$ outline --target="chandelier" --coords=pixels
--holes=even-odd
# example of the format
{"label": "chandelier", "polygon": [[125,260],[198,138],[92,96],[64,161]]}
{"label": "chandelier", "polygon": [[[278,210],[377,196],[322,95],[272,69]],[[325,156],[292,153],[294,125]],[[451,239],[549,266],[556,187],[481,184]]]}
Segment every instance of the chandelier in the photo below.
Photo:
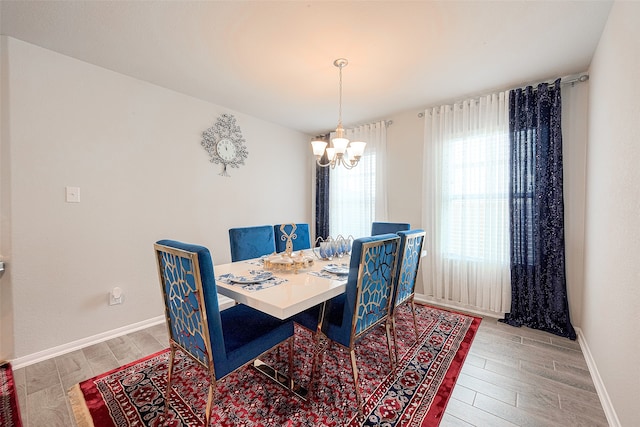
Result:
{"label": "chandelier", "polygon": [[[350,141],[345,136],[345,132],[342,122],[342,70],[348,63],[348,59],[340,58],[335,60],[333,64],[339,69],[339,110],[338,125],[336,129],[335,136],[331,141],[332,146],[327,148],[328,142],[321,140],[315,140],[311,142],[317,165],[321,167],[329,167],[334,168],[341,163],[346,169],[351,169],[357,165],[365,149],[366,143],[359,141]],[[325,153],[327,158],[327,163],[322,163],[322,158]]]}

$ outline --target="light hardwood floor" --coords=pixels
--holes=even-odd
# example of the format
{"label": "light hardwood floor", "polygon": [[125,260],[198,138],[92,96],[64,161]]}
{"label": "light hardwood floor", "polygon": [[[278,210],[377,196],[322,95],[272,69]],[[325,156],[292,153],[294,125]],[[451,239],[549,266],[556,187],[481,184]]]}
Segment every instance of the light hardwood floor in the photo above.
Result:
{"label": "light hardwood floor", "polygon": [[[486,317],[481,324],[447,407],[441,427],[466,426],[498,427],[503,426],[608,426],[607,421],[578,343],[543,332],[525,328],[515,328]],[[66,427],[75,425],[66,390],[76,383],[156,352],[167,347],[168,340],[165,325],[158,325],[19,369],[14,372],[18,389],[18,398],[25,427]]]}

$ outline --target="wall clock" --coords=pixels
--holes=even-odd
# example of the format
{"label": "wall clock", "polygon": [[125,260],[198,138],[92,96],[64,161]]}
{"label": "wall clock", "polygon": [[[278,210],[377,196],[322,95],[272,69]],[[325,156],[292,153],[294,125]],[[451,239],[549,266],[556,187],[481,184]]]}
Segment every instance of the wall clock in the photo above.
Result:
{"label": "wall clock", "polygon": [[223,171],[218,175],[229,177],[227,167],[237,168],[241,165],[244,165],[244,161],[248,156],[248,152],[247,148],[244,144],[245,141],[233,115],[229,114],[222,114],[218,118],[215,124],[204,132],[201,144],[208,153],[210,158],[210,162],[223,165]]}

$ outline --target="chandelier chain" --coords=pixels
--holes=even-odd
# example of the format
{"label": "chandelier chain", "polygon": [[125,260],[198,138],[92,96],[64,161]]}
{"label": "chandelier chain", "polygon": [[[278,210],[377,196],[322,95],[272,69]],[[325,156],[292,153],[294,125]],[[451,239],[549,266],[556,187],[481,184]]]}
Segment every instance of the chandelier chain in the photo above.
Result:
{"label": "chandelier chain", "polygon": [[343,66],[339,64],[338,69],[339,67],[339,116],[338,120],[339,126],[342,126],[342,75],[342,70]]}

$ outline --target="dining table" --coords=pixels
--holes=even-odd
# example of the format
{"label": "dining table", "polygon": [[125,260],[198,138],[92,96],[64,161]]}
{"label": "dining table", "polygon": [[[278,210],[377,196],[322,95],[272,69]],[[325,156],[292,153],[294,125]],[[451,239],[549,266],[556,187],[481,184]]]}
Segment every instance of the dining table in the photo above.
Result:
{"label": "dining table", "polygon": [[[350,258],[347,254],[341,258],[321,259],[314,256],[312,249],[302,251],[302,255],[312,257],[313,262],[309,267],[294,271],[265,270],[264,264],[265,257],[233,262],[214,266],[214,271],[218,293],[280,319],[285,319],[328,300],[343,293],[346,287],[348,269]],[[297,250],[293,257],[301,255]],[[331,271],[342,273],[346,274],[336,274]],[[266,271],[267,275],[260,275]]]}
{"label": "dining table", "polygon": [[[274,254],[259,258],[233,262],[214,266],[214,272],[218,293],[231,299],[283,320],[319,304],[323,304],[330,299],[343,293],[346,288],[350,259],[349,255],[328,259],[322,259],[316,256],[311,248],[288,255],[284,254],[280,255]],[[296,395],[305,400],[309,397],[308,389],[294,381],[293,377],[280,372],[260,359],[256,359],[252,366],[280,385],[288,389]],[[272,259],[276,256],[303,257],[310,261],[305,267],[291,271],[265,268],[265,259]]]}

